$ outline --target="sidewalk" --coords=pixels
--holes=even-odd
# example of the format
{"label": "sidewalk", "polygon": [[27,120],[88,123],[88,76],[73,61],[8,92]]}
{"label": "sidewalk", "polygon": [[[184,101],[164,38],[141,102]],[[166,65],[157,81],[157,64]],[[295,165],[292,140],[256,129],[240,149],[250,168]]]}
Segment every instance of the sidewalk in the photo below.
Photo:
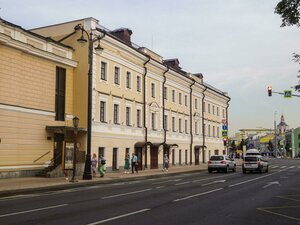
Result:
{"label": "sidewalk", "polygon": [[98,174],[91,180],[83,180],[82,177],[76,177],[78,182],[74,183],[68,181],[71,179],[71,177],[67,180],[63,177],[53,178],[31,177],[14,178],[4,179],[0,179],[0,196],[4,196],[3,197],[15,194],[27,193],[41,190],[45,191],[52,190],[58,190],[64,188],[72,188],[76,187],[87,186],[91,184],[99,184],[126,181],[130,180],[134,180],[145,177],[149,177],[150,178],[163,176],[169,174],[174,174],[190,172],[195,172],[199,171],[207,170],[207,164],[201,164],[196,166],[192,165],[178,166],[170,167],[168,172],[165,172],[160,169],[151,169],[143,170],[133,174],[132,173],[126,174],[122,171],[106,173],[104,177],[100,178]]}

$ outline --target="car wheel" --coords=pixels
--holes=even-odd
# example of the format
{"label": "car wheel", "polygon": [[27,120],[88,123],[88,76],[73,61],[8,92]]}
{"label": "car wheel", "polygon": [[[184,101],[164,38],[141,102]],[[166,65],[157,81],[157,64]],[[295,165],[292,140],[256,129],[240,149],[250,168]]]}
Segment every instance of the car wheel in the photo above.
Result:
{"label": "car wheel", "polygon": [[211,173],[212,173],[212,169],[208,169],[208,172]]}
{"label": "car wheel", "polygon": [[229,168],[229,166],[227,166],[224,171],[226,174],[228,172]]}

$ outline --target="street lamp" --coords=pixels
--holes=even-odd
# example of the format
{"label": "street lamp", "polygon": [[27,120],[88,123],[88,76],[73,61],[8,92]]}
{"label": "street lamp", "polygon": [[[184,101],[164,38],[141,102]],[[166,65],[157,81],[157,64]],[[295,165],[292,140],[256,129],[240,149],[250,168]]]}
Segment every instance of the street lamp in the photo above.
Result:
{"label": "street lamp", "polygon": [[[100,40],[105,37],[106,32],[102,30],[103,34],[94,36],[93,31],[91,28],[90,33],[87,32],[81,24],[79,24],[74,27],[75,31],[82,31],[81,36],[77,41],[82,44],[84,44],[88,42],[88,62],[89,66],[88,75],[88,112],[87,119],[88,117],[87,126],[87,151],[85,163],[85,167],[83,177],[84,180],[91,180],[92,178],[91,167],[91,143],[92,121],[92,90],[93,58],[93,54],[94,50],[100,53],[103,49],[100,45]],[[94,42],[95,42],[98,41],[98,46],[93,49]],[[87,41],[84,37],[84,33],[88,37]]]}
{"label": "street lamp", "polygon": [[74,148],[73,167],[73,171],[72,180],[71,178],[70,182],[77,182],[76,178],[75,180],[76,170],[76,162],[77,158],[76,160],[77,143],[78,126],[79,122],[79,119],[76,115],[73,119],[74,133]]}

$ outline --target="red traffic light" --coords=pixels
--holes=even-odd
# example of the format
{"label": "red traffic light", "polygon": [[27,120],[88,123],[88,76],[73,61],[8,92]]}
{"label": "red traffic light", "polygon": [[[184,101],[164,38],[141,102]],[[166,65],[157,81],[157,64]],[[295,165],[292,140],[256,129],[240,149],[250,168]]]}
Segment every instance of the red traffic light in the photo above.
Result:
{"label": "red traffic light", "polygon": [[272,96],[272,86],[268,86],[268,96]]}
{"label": "red traffic light", "polygon": [[223,140],[224,146],[228,145],[227,144],[227,140],[229,139],[225,138]]}

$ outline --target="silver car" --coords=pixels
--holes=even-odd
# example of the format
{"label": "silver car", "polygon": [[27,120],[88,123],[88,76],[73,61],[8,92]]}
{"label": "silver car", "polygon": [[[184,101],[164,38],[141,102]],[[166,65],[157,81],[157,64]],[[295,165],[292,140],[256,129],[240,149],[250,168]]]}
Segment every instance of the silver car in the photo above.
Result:
{"label": "silver car", "polygon": [[259,155],[246,155],[244,158],[244,160],[242,166],[243,173],[245,173],[248,171],[256,171],[262,173],[264,170],[267,174],[269,171],[269,164],[267,160],[263,157]]}
{"label": "silver car", "polygon": [[234,159],[229,158],[227,155],[213,155],[215,156],[211,156],[209,161],[208,162],[208,172],[210,173],[215,170],[219,172],[219,171],[223,171],[227,173],[230,169],[232,172],[236,172],[236,161],[235,163]]}

